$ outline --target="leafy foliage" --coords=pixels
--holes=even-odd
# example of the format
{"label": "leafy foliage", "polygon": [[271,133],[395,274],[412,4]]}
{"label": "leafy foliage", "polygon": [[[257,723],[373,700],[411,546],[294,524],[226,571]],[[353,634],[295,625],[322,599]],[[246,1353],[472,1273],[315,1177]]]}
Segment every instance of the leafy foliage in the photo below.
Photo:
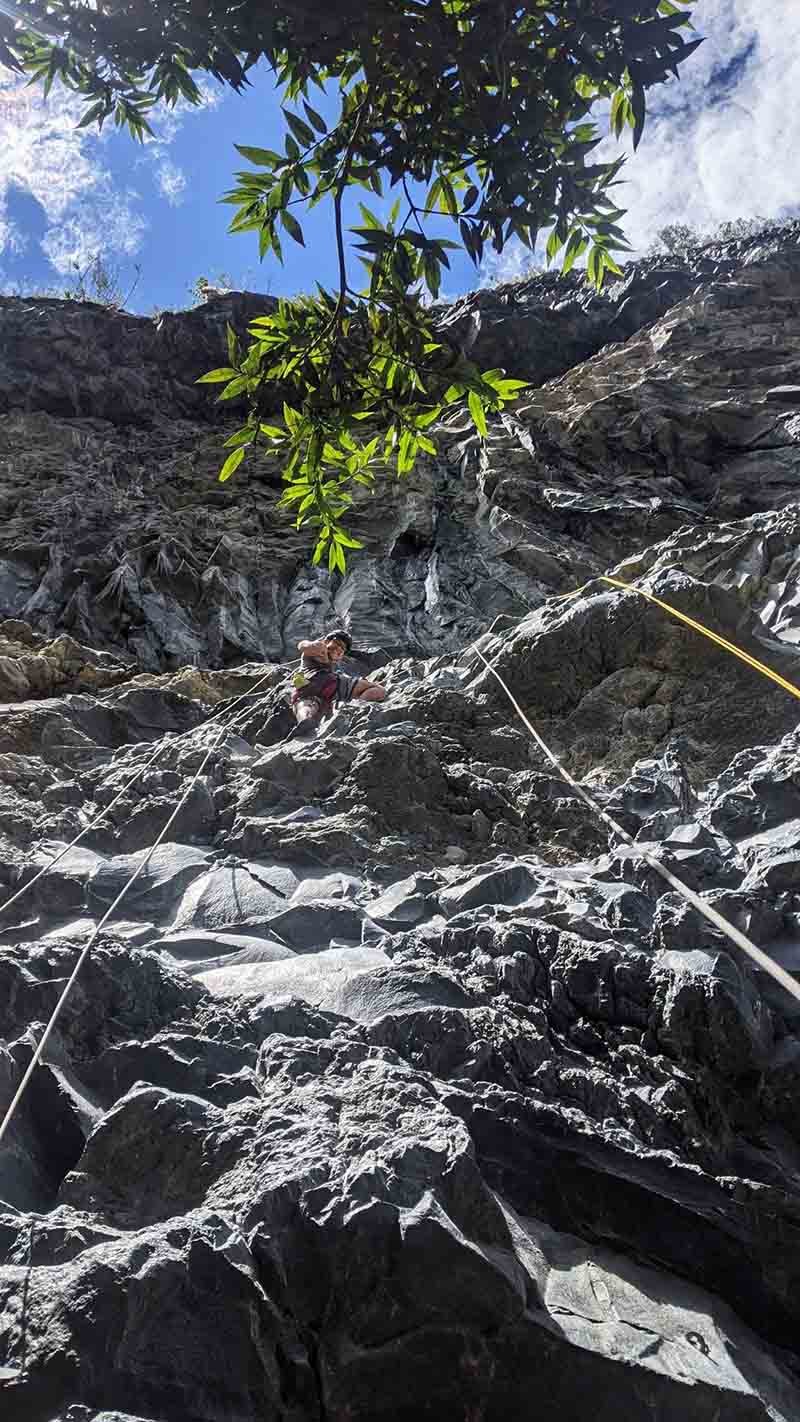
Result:
{"label": "leafy foliage", "polygon": [[704,232],[687,224],[678,223],[668,224],[658,230],[648,250],[653,254],[667,252],[673,255],[683,255],[692,248],[705,247],[717,244],[744,240],[768,231],[779,230],[783,227],[791,225],[790,221],[770,221],[762,217],[746,218],[740,217],[722,222]]}
{"label": "leafy foliage", "polygon": [[126,281],[119,265],[107,259],[103,254],[97,252],[82,266],[76,262],[71,264],[71,273],[64,286],[52,285],[45,287],[36,282],[23,280],[3,285],[3,294],[33,298],[40,297],[80,302],[91,302],[113,310],[124,310],[140,282],[141,270],[139,264],[134,264],[132,277]]}
{"label": "leafy foliage", "polygon": [[651,245],[651,251],[656,252],[665,251],[673,254],[682,253],[701,243],[702,239],[698,231],[688,224],[675,222],[668,224],[658,230]]}
{"label": "leafy foliage", "polygon": [[[394,461],[399,477],[411,472],[419,451],[437,454],[428,431],[446,406],[465,398],[478,432],[486,434],[486,410],[501,410],[526,384],[506,377],[501,369],[484,372],[435,339],[427,309],[405,289],[405,274],[397,279],[396,300],[369,307],[346,296],[342,301],[320,288],[320,297],[280,302],[276,314],[258,318],[250,328],[252,343],[243,357],[235,333],[229,328],[229,365],[207,373],[202,382],[223,384],[220,401],[246,395],[250,410],[248,422],[225,443],[231,451],[219,476],[226,481],[240,465],[246,452],[261,443],[285,455],[283,506],[292,510],[297,526],[311,521],[318,529],[314,563],[327,554],[329,568],[345,571],[345,549],[362,546],[346,532],[342,520],[353,501],[354,485],[373,487],[375,463]],[[277,381],[286,393],[280,425],[268,421]],[[356,432],[367,422],[381,423],[385,431],[366,440]],[[401,245],[402,261],[416,261]],[[390,272],[395,255],[387,248]]]}
{"label": "leafy foliage", "polygon": [[[199,102],[198,70],[240,91],[264,57],[283,88],[286,131],[282,152],[242,144],[238,151],[247,164],[224,200],[234,209],[231,231],[257,233],[260,255],[281,258],[286,239],[304,245],[301,212],[327,198],[332,202],[339,271],[339,290],[284,303],[254,325],[246,353],[231,336],[229,366],[204,378],[225,385],[219,399],[247,396],[249,413],[219,476],[226,480],[259,443],[286,454],[284,504],[317,529],[315,556],[342,570],[347,547],[358,546],[342,525],[356,483],[372,484],[375,465],[392,459],[400,476],[410,470],[419,451],[436,452],[428,430],[446,405],[463,400],[480,435],[485,437],[487,412],[498,410],[523,387],[499,371],[481,374],[462,351],[437,338],[426,301],[437,298],[450,251],[461,246],[478,265],[488,245],[498,254],[513,237],[533,251],[540,232],[548,230],[547,260],[560,256],[565,272],[585,256],[589,278],[599,286],[626,244],[612,190],[623,160],[591,161],[602,136],[589,114],[599,99],[609,101],[612,131],[631,127],[635,147],[644,131],[646,89],[676,72],[700,41],[692,36],[686,0],[335,0],[148,0],[144,24],[142,0],[90,7],[81,0],[15,0],[29,27],[0,27],[0,61],[26,68],[48,89],[57,77],[87,97],[84,125],[112,120],[142,141],[155,103]],[[353,185],[382,197],[387,186],[400,192],[387,221],[363,205],[361,224],[351,230],[367,281],[360,294],[351,286],[342,216],[342,195]],[[315,86],[329,98],[338,91],[339,115],[329,124],[312,101]],[[286,397],[281,421],[269,423],[276,382]],[[361,422],[380,423],[380,434],[360,437]],[[444,223],[456,241],[438,235]]]}

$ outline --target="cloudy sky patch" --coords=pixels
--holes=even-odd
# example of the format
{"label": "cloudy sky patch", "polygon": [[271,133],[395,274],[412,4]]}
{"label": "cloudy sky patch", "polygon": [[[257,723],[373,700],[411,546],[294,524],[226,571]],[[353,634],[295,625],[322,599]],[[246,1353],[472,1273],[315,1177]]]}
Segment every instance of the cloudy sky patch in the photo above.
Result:
{"label": "cloudy sky patch", "polygon": [[[112,263],[135,262],[143,268],[136,299],[141,309],[186,303],[197,276],[240,286],[257,263],[257,238],[227,235],[231,209],[218,204],[240,162],[234,143],[282,147],[282,121],[273,78],[262,70],[242,97],[206,82],[204,109],[157,110],[155,139],[140,147],[125,133],[76,129],[84,108],[78,98],[56,84],[46,104],[39,88],[28,89],[18,77],[0,71],[0,284],[49,285],[87,264],[98,251]],[[649,122],[638,153],[630,155],[616,196],[629,215],[623,224],[636,252],[646,251],[663,225],[679,221],[704,232],[729,219],[796,215],[800,210],[797,177],[800,137],[800,0],[697,0],[694,23],[706,39],[675,79],[649,92]],[[283,269],[270,259],[256,274],[258,289],[284,295],[337,280],[329,212],[323,204],[303,219],[306,249],[288,243]],[[454,254],[446,285],[451,292],[523,275],[532,257],[514,241],[500,258],[490,253],[478,275],[465,255]],[[620,146],[610,138],[597,153],[616,157]]]}
{"label": "cloudy sky patch", "polygon": [[[800,135],[800,0],[700,0],[694,11],[694,24],[705,41],[680,71],[680,77],[648,91],[648,123],[639,150],[633,155],[629,135],[622,141],[629,154],[616,192],[620,206],[629,211],[622,225],[637,253],[649,248],[660,228],[670,223],[683,223],[703,231],[735,218],[775,218],[800,213],[798,170]],[[481,273],[484,284],[515,278],[525,266],[524,250],[512,244],[500,258],[490,254]],[[596,151],[598,159],[617,157],[621,147],[611,138]]]}

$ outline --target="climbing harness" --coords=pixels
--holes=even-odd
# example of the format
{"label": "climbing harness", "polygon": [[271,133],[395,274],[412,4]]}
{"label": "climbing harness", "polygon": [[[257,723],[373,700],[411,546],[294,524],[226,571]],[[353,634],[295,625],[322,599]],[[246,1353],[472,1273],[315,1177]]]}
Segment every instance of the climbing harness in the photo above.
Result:
{"label": "climbing harness", "polygon": [[773,960],[745,935],[673,874],[658,860],[632,838],[613,817],[608,814],[585,788],[578,783],[539,734],[500,674],[475,643],[473,647],[491,675],[497,680],[525,726],[563,780],[567,782],[590,809],[597,816],[694,908],[713,925],[725,935],[753,961],[800,1002],[800,986],[788,972]]}
{"label": "climbing harness", "polygon": [[290,703],[295,706],[299,701],[312,700],[318,703],[323,717],[331,713],[339,685],[339,678],[336,673],[319,671],[310,674],[300,671],[293,678],[294,689]]}

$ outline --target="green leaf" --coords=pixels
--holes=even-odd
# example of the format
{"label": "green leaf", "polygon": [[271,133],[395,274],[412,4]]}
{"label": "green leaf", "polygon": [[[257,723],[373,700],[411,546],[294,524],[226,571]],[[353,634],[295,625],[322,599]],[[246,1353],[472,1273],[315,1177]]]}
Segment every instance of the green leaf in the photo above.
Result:
{"label": "green leaf", "polygon": [[358,245],[361,250],[370,250],[381,252],[393,245],[394,240],[391,234],[383,229],[376,230],[371,228],[351,228],[350,231],[362,239]]}
{"label": "green leaf", "polygon": [[602,259],[602,249],[594,245],[590,252],[587,264],[587,275],[590,282],[599,290],[602,285],[602,277],[603,271],[601,257]]}
{"label": "green leaf", "polygon": [[423,257],[423,269],[426,284],[434,300],[438,298],[441,280],[441,272],[439,264],[432,255],[428,253]]}
{"label": "green leaf", "polygon": [[314,140],[314,135],[312,129],[302,120],[298,116],[285,109],[283,111],[284,117],[292,133],[301,145],[307,148],[313,144]]}
{"label": "green leaf", "polygon": [[562,274],[567,275],[576,261],[583,253],[589,244],[589,239],[579,227],[572,232],[567,244],[562,265]]}
{"label": "green leaf", "polygon": [[295,217],[284,209],[281,213],[281,222],[292,238],[300,245],[305,246],[304,236],[299,223]]}
{"label": "green leaf", "polygon": [[468,407],[475,426],[482,438],[486,438],[488,433],[485,413],[483,403],[479,395],[474,391],[470,391],[468,398]]}
{"label": "green leaf", "polygon": [[309,492],[310,488],[308,481],[299,481],[289,485],[283,494],[280,502],[286,506],[295,501],[304,499]]}
{"label": "green leaf", "polygon": [[359,202],[359,209],[366,227],[372,230],[376,229],[382,231],[384,230],[382,224],[374,214],[363,204]]}
{"label": "green leaf", "polygon": [[238,374],[236,370],[230,367],[222,367],[211,371],[197,379],[194,383],[220,383],[228,381]]}
{"label": "green leaf", "polygon": [[234,450],[228,457],[222,467],[218,476],[219,482],[224,482],[228,480],[241,464],[245,454],[245,449],[241,447]]}
{"label": "green leaf", "polygon": [[414,462],[412,448],[415,453],[417,442],[408,430],[404,430],[400,438],[398,446],[397,467],[398,475],[401,476],[411,471]]}
{"label": "green leaf", "polygon": [[336,529],[333,536],[335,541],[343,546],[358,549],[364,546],[362,542],[347,535],[341,530]]}
{"label": "green leaf", "polygon": [[236,150],[248,161],[257,166],[273,168],[279,165],[286,160],[272,150],[235,144]]}
{"label": "green leaf", "polygon": [[106,107],[105,102],[101,101],[89,108],[76,127],[80,129],[85,127],[103,117],[107,116],[108,111]]}
{"label": "green leaf", "polygon": [[218,402],[233,399],[240,395],[246,391],[249,383],[247,377],[243,376],[236,376],[225,388],[218,397]]}
{"label": "green leaf", "polygon": [[637,149],[643,133],[646,114],[645,88],[639,83],[634,83],[630,103],[633,120],[633,148]]}
{"label": "green leaf", "polygon": [[443,174],[439,179],[440,187],[439,207],[442,212],[453,217],[457,217],[459,212],[458,202],[450,179]]}
{"label": "green leaf", "polygon": [[308,102],[304,100],[303,105],[306,115],[312,125],[319,133],[324,134],[328,132],[326,122],[322,117]]}
{"label": "green leaf", "polygon": [[624,91],[618,90],[614,95],[612,102],[610,114],[610,124],[615,136],[619,137],[627,120],[628,99]]}
{"label": "green leaf", "polygon": [[565,235],[559,225],[557,224],[550,233],[546,247],[546,252],[548,263],[552,262],[564,243],[566,239]]}
{"label": "green leaf", "polygon": [[238,431],[224,442],[224,448],[237,448],[241,446],[246,446],[252,443],[257,432],[256,427],[251,425],[247,425]]}

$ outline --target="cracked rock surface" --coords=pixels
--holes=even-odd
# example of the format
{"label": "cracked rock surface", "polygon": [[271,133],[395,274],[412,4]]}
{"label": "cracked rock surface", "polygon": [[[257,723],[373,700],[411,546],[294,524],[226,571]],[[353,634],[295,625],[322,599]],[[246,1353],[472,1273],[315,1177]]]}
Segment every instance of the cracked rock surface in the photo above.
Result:
{"label": "cracked rock surface", "polygon": [[[796,699],[634,593],[593,580],[606,570],[670,603],[799,683],[800,233],[785,229],[670,265],[652,258],[597,298],[572,279],[542,278],[468,299],[441,316],[455,327],[481,314],[479,358],[528,377],[533,385],[480,451],[459,428],[440,430],[441,458],[357,513],[366,553],[343,581],[308,568],[302,543],[274,515],[275,472],[266,467],[234,488],[212,482],[222,430],[190,382],[216,360],[226,317],[244,323],[264,299],[244,294],[154,323],[60,302],[2,301],[0,452],[0,902],[31,885],[0,919],[0,1113],[6,1108],[85,941],[137,867],[143,871],[97,939],[0,1150],[0,1402],[4,1422],[421,1422],[794,1422],[800,1414],[800,1008],[596,819],[531,740],[475,649],[475,639],[555,751],[639,844],[800,978],[800,735]],[[294,641],[334,620],[349,622],[366,666],[390,691],[385,703],[342,707],[314,742],[286,742],[280,716]],[[185,794],[164,842],[142,861]],[[44,353],[58,339],[58,372]]]}

